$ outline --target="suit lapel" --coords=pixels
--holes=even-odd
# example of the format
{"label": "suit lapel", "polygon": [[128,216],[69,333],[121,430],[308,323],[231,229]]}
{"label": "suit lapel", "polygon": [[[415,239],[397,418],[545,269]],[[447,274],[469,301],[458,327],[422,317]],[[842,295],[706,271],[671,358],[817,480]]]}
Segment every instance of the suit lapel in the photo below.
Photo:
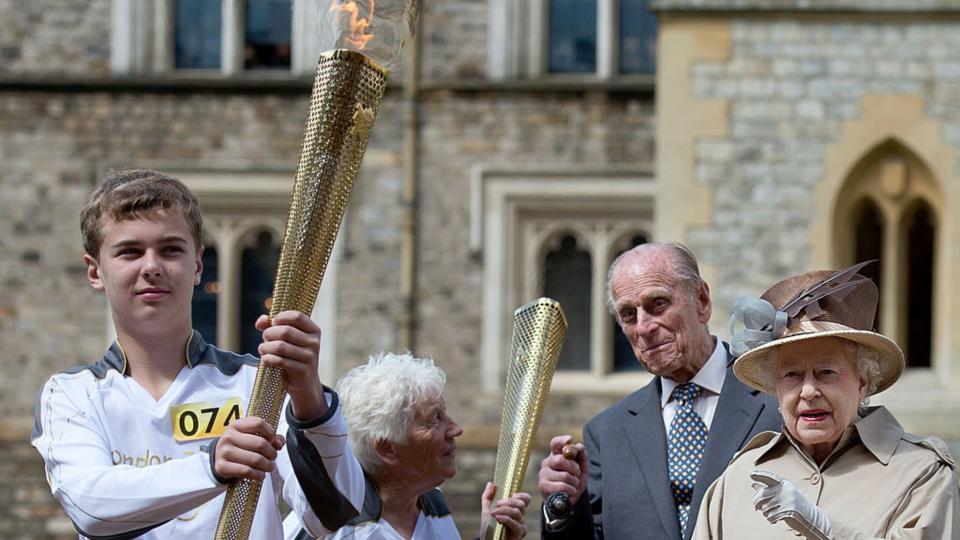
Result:
{"label": "suit lapel", "polygon": [[679,538],[679,527],[675,505],[669,485],[666,449],[666,437],[660,403],[661,384],[658,376],[648,386],[649,392],[637,394],[637,400],[627,409],[633,418],[627,418],[623,426],[648,489],[664,529],[669,532],[672,538]]}
{"label": "suit lapel", "polygon": [[[736,452],[742,447],[758,419],[765,405],[752,391],[737,380],[728,362],[728,367],[717,406],[709,433],[708,441],[695,486],[691,508],[690,519],[695,523],[700,504],[705,492],[716,478],[723,472]],[[688,527],[688,532],[692,532],[692,527]]]}

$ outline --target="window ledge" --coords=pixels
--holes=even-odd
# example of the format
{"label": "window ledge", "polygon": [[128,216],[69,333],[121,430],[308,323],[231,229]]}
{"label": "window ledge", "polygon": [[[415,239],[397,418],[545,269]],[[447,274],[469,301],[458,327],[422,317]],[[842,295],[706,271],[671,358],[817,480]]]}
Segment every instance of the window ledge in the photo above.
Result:
{"label": "window ledge", "polygon": [[647,372],[597,374],[590,372],[564,371],[555,373],[551,387],[551,392],[557,394],[574,394],[578,395],[589,394],[598,395],[625,396],[644,386],[653,380],[653,375]]}
{"label": "window ledge", "polygon": [[[216,71],[196,70],[153,75],[145,75],[84,77],[68,75],[0,75],[0,91],[92,92],[96,91],[117,92],[127,91],[153,93],[231,93],[254,94],[309,94],[314,78],[286,73],[256,72],[225,76]],[[388,83],[388,90],[400,85]]]}
{"label": "window ledge", "polygon": [[724,12],[739,13],[757,12],[762,13],[804,12],[811,13],[860,13],[883,14],[960,14],[960,9],[935,0],[888,0],[881,2],[869,0],[775,0],[764,2],[751,2],[724,0],[657,0],[651,4],[651,10],[661,14],[682,12],[687,13],[720,13]]}
{"label": "window ledge", "polygon": [[589,91],[626,92],[652,96],[655,90],[655,75],[640,75],[620,76],[608,79],[600,78],[594,75],[546,75],[540,78],[530,79],[491,80],[480,79],[470,80],[448,79],[426,79],[418,83],[422,91],[459,91],[463,92],[478,91],[531,93],[548,92],[584,92]]}
{"label": "window ledge", "polygon": [[[313,76],[294,75],[289,73],[257,72],[226,76],[217,71],[197,70],[187,70],[153,75],[121,75],[81,76],[62,74],[12,74],[0,75],[0,91],[90,92],[95,91],[120,92],[125,91],[160,93],[185,92],[193,93],[298,94],[309,93],[314,80]],[[655,89],[655,76],[625,76],[612,79],[602,79],[592,76],[570,76],[558,75],[534,79],[520,79],[507,81],[427,79],[419,81],[419,91],[543,93],[548,92],[565,93],[594,92],[627,93],[653,97]],[[388,82],[388,92],[403,87],[399,79],[391,78]]]}

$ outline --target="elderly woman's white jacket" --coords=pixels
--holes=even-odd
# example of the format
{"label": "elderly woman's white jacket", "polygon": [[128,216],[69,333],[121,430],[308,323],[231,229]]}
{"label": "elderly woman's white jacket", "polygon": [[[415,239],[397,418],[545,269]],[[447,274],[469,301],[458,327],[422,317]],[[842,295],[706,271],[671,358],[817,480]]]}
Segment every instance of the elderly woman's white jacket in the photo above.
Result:
{"label": "elderly woman's white jacket", "polygon": [[[365,496],[361,512],[346,525],[330,534],[319,538],[321,540],[404,540],[381,516],[382,504],[378,489],[368,474],[365,474]],[[435,488],[423,494],[417,499],[421,510],[412,540],[461,540],[453,519],[440,490]],[[303,530],[297,515],[292,512],[283,523],[285,540],[311,540],[315,538]]]}
{"label": "elderly woman's white jacket", "polygon": [[829,516],[836,539],[884,538],[889,539],[960,539],[960,491],[954,474],[955,462],[943,442],[936,438],[922,438],[906,433],[890,412],[885,407],[872,407],[851,427],[846,430],[831,455],[818,467],[789,434],[769,432],[759,434],[750,442],[706,492],[693,535],[693,539],[797,539],[795,534],[783,521],[771,525],[753,506],[750,472],[755,469],[770,471],[791,481]]}

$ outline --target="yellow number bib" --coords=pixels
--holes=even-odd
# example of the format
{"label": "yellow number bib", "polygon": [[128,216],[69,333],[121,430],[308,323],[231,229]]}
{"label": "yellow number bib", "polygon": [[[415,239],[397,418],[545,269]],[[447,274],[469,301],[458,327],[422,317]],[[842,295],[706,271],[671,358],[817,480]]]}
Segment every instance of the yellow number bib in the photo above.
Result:
{"label": "yellow number bib", "polygon": [[204,402],[189,403],[171,406],[171,416],[174,439],[179,442],[212,438],[222,435],[227,425],[232,421],[241,418],[241,401],[239,397],[234,397],[219,405],[214,403]]}

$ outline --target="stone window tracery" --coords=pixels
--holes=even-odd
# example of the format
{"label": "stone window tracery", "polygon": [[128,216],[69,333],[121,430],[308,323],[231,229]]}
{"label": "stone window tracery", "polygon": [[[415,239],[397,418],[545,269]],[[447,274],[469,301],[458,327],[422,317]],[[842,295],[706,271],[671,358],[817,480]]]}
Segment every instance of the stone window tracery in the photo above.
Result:
{"label": "stone window tracery", "polygon": [[865,268],[862,272],[877,283],[880,295],[876,324],[879,330],[892,337],[903,348],[909,368],[928,368],[933,367],[936,289],[937,240],[940,220],[935,204],[940,199],[939,190],[928,167],[908,149],[894,141],[888,141],[869,152],[850,174],[838,200],[835,228],[842,264],[874,259],[880,261]]}
{"label": "stone window tracery", "polygon": [[641,370],[628,345],[617,338],[617,324],[606,308],[606,274],[611,260],[622,251],[653,237],[654,182],[649,173],[621,167],[580,168],[572,167],[561,170],[475,168],[471,200],[471,246],[483,266],[483,290],[482,371],[484,388],[492,393],[500,388],[511,345],[512,313],[517,307],[544,295],[559,300],[568,319],[568,332],[553,385],[554,391],[585,391],[618,393],[635,388],[651,377]]}

